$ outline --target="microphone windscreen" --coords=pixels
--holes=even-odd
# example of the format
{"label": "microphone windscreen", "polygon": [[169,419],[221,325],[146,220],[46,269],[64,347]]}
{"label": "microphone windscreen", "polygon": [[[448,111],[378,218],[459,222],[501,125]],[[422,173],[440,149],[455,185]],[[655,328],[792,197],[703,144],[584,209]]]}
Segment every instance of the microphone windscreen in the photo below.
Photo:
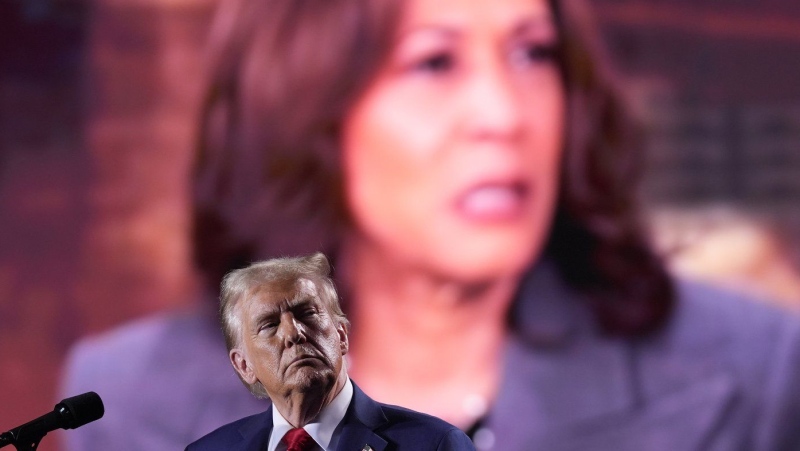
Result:
{"label": "microphone windscreen", "polygon": [[73,429],[84,425],[100,418],[104,415],[104,406],[102,401],[98,394],[93,391],[64,399],[57,405],[55,410],[62,412],[64,424],[63,429]]}

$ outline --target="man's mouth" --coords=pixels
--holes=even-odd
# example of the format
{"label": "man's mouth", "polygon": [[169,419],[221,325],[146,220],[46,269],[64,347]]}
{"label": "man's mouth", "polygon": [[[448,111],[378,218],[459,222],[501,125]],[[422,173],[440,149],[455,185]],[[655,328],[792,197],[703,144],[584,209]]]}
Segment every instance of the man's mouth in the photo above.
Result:
{"label": "man's mouth", "polygon": [[287,368],[296,366],[313,365],[317,364],[314,362],[319,362],[323,359],[321,359],[315,355],[306,354],[299,356],[291,361]]}

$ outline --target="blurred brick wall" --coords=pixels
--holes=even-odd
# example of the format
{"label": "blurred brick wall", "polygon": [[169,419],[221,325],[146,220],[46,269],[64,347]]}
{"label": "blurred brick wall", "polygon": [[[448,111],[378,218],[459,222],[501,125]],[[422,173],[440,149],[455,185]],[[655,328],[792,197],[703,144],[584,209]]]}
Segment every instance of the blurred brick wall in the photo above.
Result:
{"label": "blurred brick wall", "polygon": [[[189,303],[192,283],[188,262],[186,180],[202,64],[202,49],[213,4],[207,1],[53,1],[5,0],[0,3],[0,150],[0,400],[0,430],[6,430],[52,409],[57,397],[60,367],[71,343],[81,336],[106,329],[135,317]],[[47,437],[39,450],[58,449],[58,437]]]}
{"label": "blurred brick wall", "polygon": [[194,133],[194,120],[202,73],[202,50],[213,5],[205,1],[108,1],[95,2],[90,22],[85,97],[87,102],[86,149],[94,165],[94,179],[88,196],[91,212],[84,236],[85,242],[78,291],[87,331],[101,330],[128,318],[185,304],[190,280],[186,231],[188,217],[187,178]]}
{"label": "blurred brick wall", "polygon": [[[80,4],[64,2],[56,9],[35,2],[0,1],[0,430],[4,431],[51,409],[61,360],[69,345],[83,330],[78,326],[80,314],[75,308],[75,282],[79,273],[79,258],[88,209],[86,194],[89,186],[88,155],[81,151],[82,116],[79,90],[80,52],[84,42],[82,27],[85,10]],[[40,449],[53,449],[54,443],[45,443]]]}
{"label": "blurred brick wall", "polygon": [[645,186],[648,200],[660,205],[701,207],[705,204],[723,202],[773,215],[792,215],[800,203],[800,82],[800,2],[788,0],[735,0],[722,3],[714,0],[593,0],[606,38],[618,64],[626,75],[630,76],[629,85],[638,95],[650,132],[649,171]]}

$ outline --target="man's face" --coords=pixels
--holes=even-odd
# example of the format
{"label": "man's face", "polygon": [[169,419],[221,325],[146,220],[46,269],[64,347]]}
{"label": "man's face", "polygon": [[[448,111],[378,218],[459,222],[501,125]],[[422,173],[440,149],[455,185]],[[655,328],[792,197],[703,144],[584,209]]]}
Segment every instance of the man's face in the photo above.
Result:
{"label": "man's face", "polygon": [[241,326],[240,343],[230,351],[230,358],[235,368],[247,384],[261,382],[271,399],[286,397],[294,393],[306,393],[312,396],[325,396],[335,386],[337,379],[342,372],[343,356],[348,351],[348,341],[345,326],[338,324],[330,314],[313,280],[301,279],[260,287],[241,300],[234,308],[234,314],[239,318]]}

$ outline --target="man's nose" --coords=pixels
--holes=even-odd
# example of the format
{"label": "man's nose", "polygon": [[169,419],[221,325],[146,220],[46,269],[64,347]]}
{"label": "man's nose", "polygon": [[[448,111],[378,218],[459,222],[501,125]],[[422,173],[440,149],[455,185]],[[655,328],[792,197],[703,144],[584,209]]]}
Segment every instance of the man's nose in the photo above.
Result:
{"label": "man's nose", "polygon": [[285,315],[281,322],[281,332],[286,346],[290,347],[296,344],[304,343],[306,340],[305,332],[303,324],[296,319],[291,313]]}

